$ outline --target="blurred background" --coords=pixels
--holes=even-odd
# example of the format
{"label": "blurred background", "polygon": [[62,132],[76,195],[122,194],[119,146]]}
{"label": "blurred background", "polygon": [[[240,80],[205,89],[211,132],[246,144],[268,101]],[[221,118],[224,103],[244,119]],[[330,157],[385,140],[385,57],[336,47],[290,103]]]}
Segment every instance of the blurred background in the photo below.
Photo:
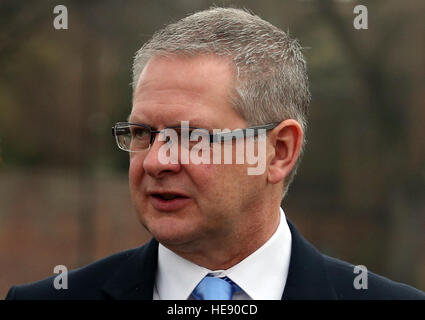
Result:
{"label": "blurred background", "polygon": [[[309,241],[326,254],[357,264],[365,265],[371,271],[425,290],[425,89],[425,2],[420,0],[391,0],[361,1],[368,8],[368,30],[356,30],[353,26],[355,1],[318,0],[208,1],[204,0],[48,1],[24,1],[2,0],[0,6],[0,298],[4,298],[10,285],[35,281],[52,275],[55,265],[64,265],[69,269],[76,268],[116,252],[143,244],[150,237],[139,224],[132,209],[127,182],[128,154],[117,149],[110,128],[117,121],[126,119],[131,107],[131,66],[134,53],[157,30],[168,23],[215,4],[249,9],[299,39],[307,59],[312,95],[306,152],[298,174],[282,206],[287,214]],[[68,8],[68,30],[55,30],[53,8],[60,4]]]}

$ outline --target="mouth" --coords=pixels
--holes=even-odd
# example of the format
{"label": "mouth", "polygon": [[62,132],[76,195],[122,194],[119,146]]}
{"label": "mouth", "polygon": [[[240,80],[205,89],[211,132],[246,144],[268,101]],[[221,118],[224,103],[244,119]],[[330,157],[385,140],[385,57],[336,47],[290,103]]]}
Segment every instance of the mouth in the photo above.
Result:
{"label": "mouth", "polygon": [[175,211],[180,209],[187,205],[190,201],[189,197],[183,194],[175,192],[167,192],[169,191],[164,192],[151,192],[149,193],[153,207],[159,211]]}
{"label": "mouth", "polygon": [[169,201],[182,198],[183,199],[187,198],[189,197],[180,194],[174,193],[151,193],[150,195],[155,198],[157,198],[165,201]]}

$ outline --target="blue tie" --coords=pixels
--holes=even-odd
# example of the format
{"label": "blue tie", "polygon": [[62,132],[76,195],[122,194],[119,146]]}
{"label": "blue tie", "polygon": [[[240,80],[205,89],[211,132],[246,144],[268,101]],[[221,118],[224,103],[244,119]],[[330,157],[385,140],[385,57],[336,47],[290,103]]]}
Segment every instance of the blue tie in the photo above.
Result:
{"label": "blue tie", "polygon": [[232,300],[233,293],[241,290],[238,286],[227,277],[221,278],[210,276],[208,275],[202,279],[202,280],[195,288],[192,293],[196,300]]}

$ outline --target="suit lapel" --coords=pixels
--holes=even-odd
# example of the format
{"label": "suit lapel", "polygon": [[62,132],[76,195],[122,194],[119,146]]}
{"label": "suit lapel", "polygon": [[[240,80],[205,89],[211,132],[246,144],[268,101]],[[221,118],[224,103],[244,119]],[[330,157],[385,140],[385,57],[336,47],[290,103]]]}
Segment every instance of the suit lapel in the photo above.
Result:
{"label": "suit lapel", "polygon": [[322,254],[307,241],[302,236],[291,222],[287,220],[292,236],[292,243],[290,263],[287,280],[282,298],[282,300],[300,300],[313,299],[322,300],[336,299],[336,294],[333,287],[330,282]]}
{"label": "suit lapel", "polygon": [[[329,299],[336,299],[336,294],[328,277],[327,270],[321,253],[308,242],[301,235],[291,222],[287,220],[292,236],[291,257],[287,280],[282,298],[282,300]],[[157,266],[158,242],[153,238],[149,243],[137,249],[109,279],[102,290],[110,297],[114,299],[133,300],[139,299],[144,300],[152,300],[153,296],[153,291]]]}
{"label": "suit lapel", "polygon": [[156,269],[157,267],[158,243],[154,238],[149,243],[137,249],[108,280],[102,290],[110,297],[114,299],[127,300],[152,300]]}

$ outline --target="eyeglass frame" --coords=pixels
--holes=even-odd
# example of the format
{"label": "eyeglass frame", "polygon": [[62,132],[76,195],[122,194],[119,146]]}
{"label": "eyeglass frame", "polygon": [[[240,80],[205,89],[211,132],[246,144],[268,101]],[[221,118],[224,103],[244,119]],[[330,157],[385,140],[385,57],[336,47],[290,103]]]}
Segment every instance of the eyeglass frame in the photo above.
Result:
{"label": "eyeglass frame", "polygon": [[[208,129],[196,127],[180,127],[182,126],[167,127],[161,130],[155,130],[150,126],[146,124],[127,122],[117,122],[112,128],[112,136],[115,137],[118,148],[124,151],[129,152],[138,152],[145,151],[149,150],[154,142],[156,134],[161,133],[168,129],[178,129],[176,128],[188,129],[205,130],[209,135],[209,143],[211,144],[220,141],[228,141],[230,137],[231,140],[236,139],[235,134],[242,132],[244,138],[249,137],[253,137],[258,135],[260,129],[265,129],[266,132],[273,129],[278,126],[281,122],[275,122],[257,126],[249,127],[242,129],[237,129],[227,132],[211,133]],[[144,128],[149,129],[150,133],[150,139],[149,146],[145,149],[138,151],[127,150],[121,147],[118,141],[118,136],[119,136],[116,132],[118,125],[136,126]],[[254,133],[247,132],[247,130],[254,130]]]}

